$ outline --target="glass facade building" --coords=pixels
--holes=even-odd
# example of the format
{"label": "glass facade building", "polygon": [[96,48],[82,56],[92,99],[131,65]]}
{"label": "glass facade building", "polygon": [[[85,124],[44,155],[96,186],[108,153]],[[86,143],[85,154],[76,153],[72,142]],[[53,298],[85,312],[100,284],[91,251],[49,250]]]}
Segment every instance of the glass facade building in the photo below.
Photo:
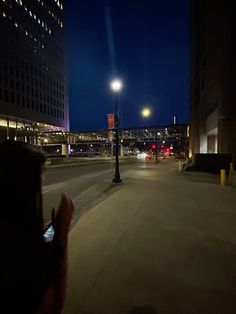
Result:
{"label": "glass facade building", "polygon": [[12,122],[16,129],[16,131],[19,124],[22,131],[26,125],[29,128],[45,128],[49,130],[69,130],[69,117],[67,87],[65,74],[64,51],[64,44],[63,35],[64,31],[63,12],[63,0],[0,0],[1,5],[0,28],[0,113],[1,127],[11,128]]}

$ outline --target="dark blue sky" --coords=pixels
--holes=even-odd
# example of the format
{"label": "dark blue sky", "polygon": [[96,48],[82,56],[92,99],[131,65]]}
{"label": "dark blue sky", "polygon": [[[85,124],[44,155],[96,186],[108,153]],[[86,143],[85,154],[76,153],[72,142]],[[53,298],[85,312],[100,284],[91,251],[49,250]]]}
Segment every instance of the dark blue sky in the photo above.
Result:
{"label": "dark blue sky", "polygon": [[[107,128],[107,114],[114,111],[114,99],[109,84],[116,73],[123,81],[124,87],[119,97],[119,104],[121,120],[121,127],[129,127],[153,125],[156,118],[158,124],[172,124],[173,114],[177,114],[177,123],[188,122],[189,102],[189,0],[183,0],[86,0],[71,0],[65,2],[66,10],[65,24],[66,30],[66,56],[68,72],[70,112],[70,123],[72,131],[92,130]],[[147,103],[153,108],[155,115],[145,120],[140,115],[140,109]]]}

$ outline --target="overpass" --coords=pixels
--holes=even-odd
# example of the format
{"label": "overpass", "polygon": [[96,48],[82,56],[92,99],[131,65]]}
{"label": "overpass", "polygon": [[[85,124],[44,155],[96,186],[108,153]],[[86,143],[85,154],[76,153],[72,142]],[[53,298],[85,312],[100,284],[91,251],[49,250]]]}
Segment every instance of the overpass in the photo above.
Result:
{"label": "overpass", "polygon": [[[110,156],[113,149],[115,131],[104,129],[102,130],[83,132],[65,132],[61,131],[53,132],[44,132],[38,135],[38,143],[48,154],[63,155],[91,156],[95,155]],[[158,150],[161,151],[167,147],[171,148],[174,152],[181,152],[188,153],[189,135],[189,126],[186,124],[172,124],[173,125],[139,127],[133,128],[123,128],[119,129],[120,147],[122,154],[136,154],[139,150],[140,152],[152,149],[152,145],[157,145]]]}

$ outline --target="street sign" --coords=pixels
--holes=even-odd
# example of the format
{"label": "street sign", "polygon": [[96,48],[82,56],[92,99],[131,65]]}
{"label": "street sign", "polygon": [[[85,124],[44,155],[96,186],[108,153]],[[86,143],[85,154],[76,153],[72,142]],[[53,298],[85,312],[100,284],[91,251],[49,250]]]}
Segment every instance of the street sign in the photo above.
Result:
{"label": "street sign", "polygon": [[111,114],[107,114],[108,118],[108,129],[110,129],[110,130],[115,128],[115,113],[109,113]]}

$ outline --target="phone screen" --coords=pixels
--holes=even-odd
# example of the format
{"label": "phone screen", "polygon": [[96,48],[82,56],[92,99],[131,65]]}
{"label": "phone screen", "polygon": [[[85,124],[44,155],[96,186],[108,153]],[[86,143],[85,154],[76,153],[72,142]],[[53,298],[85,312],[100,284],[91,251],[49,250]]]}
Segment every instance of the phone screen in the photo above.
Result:
{"label": "phone screen", "polygon": [[54,229],[52,225],[50,225],[46,230],[43,235],[46,242],[48,242],[52,240],[54,235]]}

